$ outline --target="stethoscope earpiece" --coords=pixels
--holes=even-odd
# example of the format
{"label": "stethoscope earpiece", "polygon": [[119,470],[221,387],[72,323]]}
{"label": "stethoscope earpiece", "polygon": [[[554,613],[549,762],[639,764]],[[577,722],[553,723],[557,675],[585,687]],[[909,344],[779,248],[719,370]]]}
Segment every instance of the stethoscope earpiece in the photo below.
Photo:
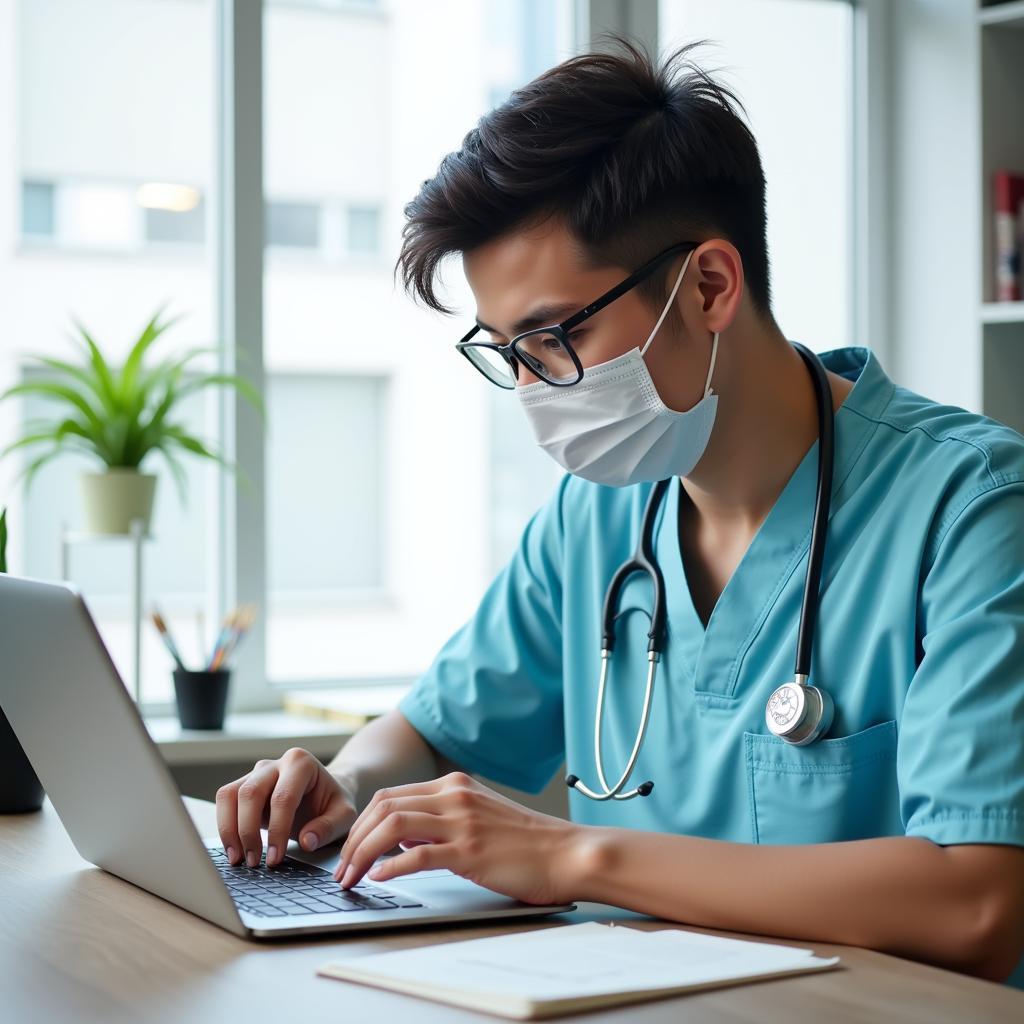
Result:
{"label": "stethoscope earpiece", "polygon": [[587,788],[575,774],[569,774],[565,779],[567,786],[571,789],[576,789],[593,799],[602,800],[611,798],[618,799],[629,799],[635,796],[647,797],[653,790],[654,786],[653,781],[647,781],[640,784],[632,792],[624,793],[607,791],[603,794],[595,794]]}

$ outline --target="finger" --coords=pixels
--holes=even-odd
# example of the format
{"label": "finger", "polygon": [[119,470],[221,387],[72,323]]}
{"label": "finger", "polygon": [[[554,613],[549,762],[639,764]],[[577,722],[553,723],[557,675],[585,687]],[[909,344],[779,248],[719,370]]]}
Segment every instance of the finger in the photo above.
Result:
{"label": "finger", "polygon": [[413,811],[401,811],[390,814],[352,850],[349,863],[341,882],[343,889],[356,885],[365,873],[383,853],[397,845],[399,840],[410,838],[428,840],[431,844],[448,839],[453,830],[453,824],[440,815]]}
{"label": "finger", "polygon": [[316,770],[310,762],[297,761],[279,770],[279,776],[269,799],[270,812],[267,843],[267,866],[273,866],[283,860],[299,803],[316,782]]}
{"label": "finger", "polygon": [[238,788],[238,831],[248,864],[255,867],[262,854],[262,841],[260,829],[269,798],[278,777],[278,770],[271,761],[267,767],[255,770],[249,774]]}
{"label": "finger", "polygon": [[325,814],[312,819],[300,827],[301,834],[300,844],[304,850],[312,851],[338,838],[348,830],[356,812],[345,796],[340,795],[331,802]]}
{"label": "finger", "polygon": [[418,871],[440,868],[455,870],[454,843],[425,843],[377,864],[366,874],[374,881],[385,881],[402,875],[414,873]]}
{"label": "finger", "polygon": [[339,865],[345,861],[347,853],[352,847],[352,840],[354,836],[365,834],[365,823],[378,813],[379,806],[382,802],[396,799],[400,797],[411,797],[435,795],[443,790],[442,780],[436,779],[431,781],[381,789],[376,791],[370,801],[350,827],[348,836],[341,849]]}
{"label": "finger", "polygon": [[335,870],[335,877],[340,879],[350,858],[350,854],[379,823],[390,814],[400,811],[412,811],[438,814],[442,812],[441,793],[384,797],[365,809],[362,815],[354,822],[342,847],[338,865]]}
{"label": "finger", "polygon": [[238,834],[237,801],[237,791],[241,780],[237,780],[219,788],[216,794],[216,815],[219,834],[230,864],[234,865],[242,856],[242,845]]}

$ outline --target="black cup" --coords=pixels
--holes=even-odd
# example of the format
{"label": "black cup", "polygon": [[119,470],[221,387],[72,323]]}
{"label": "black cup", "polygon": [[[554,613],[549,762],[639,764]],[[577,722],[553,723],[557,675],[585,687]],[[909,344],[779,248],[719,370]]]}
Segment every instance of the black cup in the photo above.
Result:
{"label": "black cup", "polygon": [[182,728],[219,730],[223,728],[230,675],[230,669],[205,670],[193,671],[174,668],[173,673],[179,720]]}

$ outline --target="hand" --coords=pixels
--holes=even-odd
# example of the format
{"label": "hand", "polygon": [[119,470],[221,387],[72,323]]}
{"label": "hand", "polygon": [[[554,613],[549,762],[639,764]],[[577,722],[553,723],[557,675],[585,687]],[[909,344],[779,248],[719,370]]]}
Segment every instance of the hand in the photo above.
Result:
{"label": "hand", "polygon": [[355,818],[355,798],[344,789],[340,780],[329,772],[314,755],[300,748],[291,748],[276,760],[259,760],[249,774],[221,787],[216,793],[216,810],[219,833],[230,864],[240,863],[243,853],[249,866],[256,866],[262,855],[261,827],[268,827],[267,865],[272,866],[283,860],[289,838],[297,838],[304,850],[311,851],[342,836]]}
{"label": "hand", "polygon": [[[419,870],[445,868],[482,886],[534,905],[570,902],[571,858],[580,827],[559,818],[534,812],[506,798],[458,770],[434,781],[379,790],[350,829],[335,876],[345,889],[358,883],[368,870],[370,880],[381,881]],[[379,856],[399,844],[411,846],[369,871]]]}

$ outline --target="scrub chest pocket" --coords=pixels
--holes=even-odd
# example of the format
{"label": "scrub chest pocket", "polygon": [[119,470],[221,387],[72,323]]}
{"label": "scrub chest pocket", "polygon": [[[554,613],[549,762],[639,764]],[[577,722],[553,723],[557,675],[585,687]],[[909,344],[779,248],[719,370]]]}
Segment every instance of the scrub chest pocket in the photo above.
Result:
{"label": "scrub chest pocket", "polygon": [[775,736],[744,732],[744,741],[752,842],[764,844],[800,844],[834,842],[903,834],[896,774],[896,721],[889,720],[844,737],[823,739],[805,747],[795,746]]}

